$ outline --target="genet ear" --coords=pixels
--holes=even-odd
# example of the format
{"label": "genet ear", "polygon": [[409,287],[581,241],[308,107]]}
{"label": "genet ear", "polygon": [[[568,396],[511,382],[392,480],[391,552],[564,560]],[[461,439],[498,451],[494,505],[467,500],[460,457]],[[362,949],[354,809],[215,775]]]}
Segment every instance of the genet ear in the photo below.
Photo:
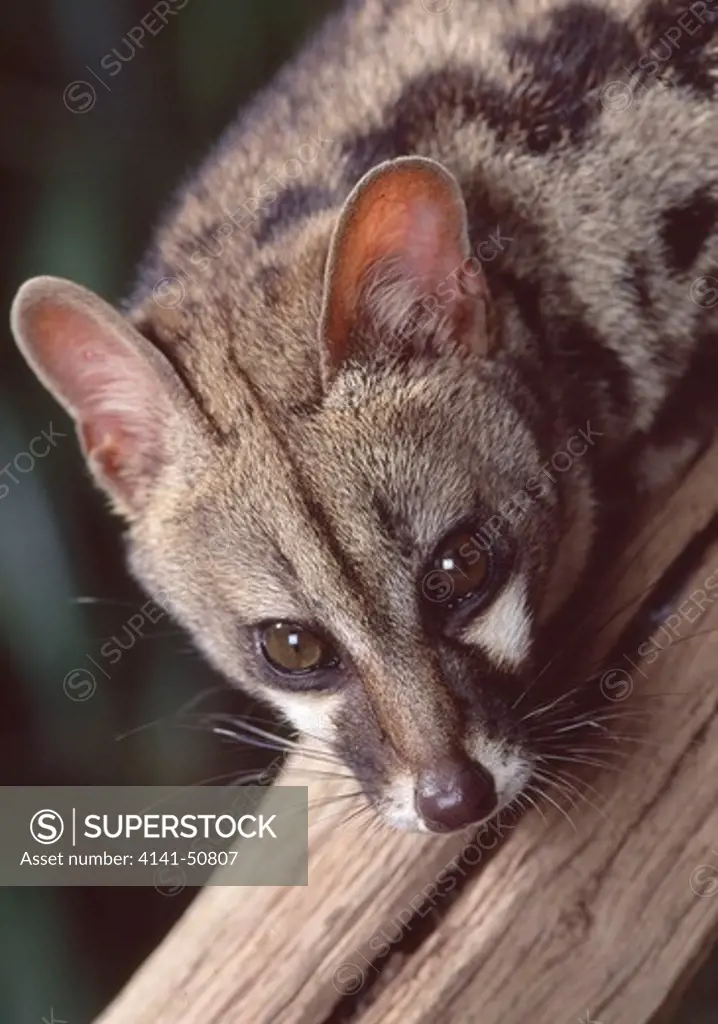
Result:
{"label": "genet ear", "polygon": [[326,367],[330,370],[356,354],[357,338],[370,322],[382,330],[405,337],[418,329],[431,332],[437,342],[459,343],[482,355],[488,351],[492,333],[489,295],[480,261],[471,257],[466,209],[458,182],[444,167],[432,160],[416,157],[402,157],[378,166],[362,178],[345,203],[332,238],[325,276],[323,307],[320,329]]}
{"label": "genet ear", "polygon": [[178,444],[177,434],[189,424],[186,415],[189,397],[167,358],[108,304],[82,286],[52,277],[37,277],[20,286],[11,310],[11,327],[18,346],[36,375],[73,418],[87,461],[98,481],[114,500],[118,510],[130,516],[140,509],[161,468],[170,460],[171,444]]}

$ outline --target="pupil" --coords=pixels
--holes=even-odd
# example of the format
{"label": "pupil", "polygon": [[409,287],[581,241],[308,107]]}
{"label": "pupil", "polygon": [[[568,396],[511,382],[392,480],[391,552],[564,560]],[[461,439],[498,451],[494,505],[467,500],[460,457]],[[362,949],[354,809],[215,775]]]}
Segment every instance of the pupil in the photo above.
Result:
{"label": "pupil", "polygon": [[335,664],[335,658],[327,656],[329,652],[321,638],[309,630],[285,623],[275,623],[265,631],[263,638],[264,655],[275,666],[289,672],[305,672]]}
{"label": "pupil", "polygon": [[312,635],[303,630],[285,629],[284,634],[284,639],[286,646],[286,655],[287,667],[299,670],[313,667],[320,661],[320,654],[317,641]]}

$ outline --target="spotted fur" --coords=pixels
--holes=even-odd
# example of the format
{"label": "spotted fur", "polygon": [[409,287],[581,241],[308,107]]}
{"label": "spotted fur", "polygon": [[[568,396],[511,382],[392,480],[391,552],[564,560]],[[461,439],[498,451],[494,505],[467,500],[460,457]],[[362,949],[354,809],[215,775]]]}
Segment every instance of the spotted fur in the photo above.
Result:
{"label": "spotted fur", "polygon": [[[536,634],[579,584],[617,468],[633,470],[640,489],[666,480],[664,449],[675,474],[694,452],[695,411],[716,368],[718,281],[718,3],[677,0],[455,0],[444,15],[430,14],[418,0],[366,0],[348,5],[240,116],[193,179],[181,189],[146,258],[125,315],[181,382],[197,422],[178,415],[164,449],[164,464],[140,506],[122,508],[130,523],[131,566],[147,587],[169,593],[176,614],[229,679],[273,701],[295,724],[336,747],[385,819],[401,827],[423,827],[412,800],[415,775],[448,751],[461,748],[492,770],[503,806],[514,798],[532,773],[532,749],[514,701],[531,677]],[[359,179],[377,165],[405,155],[437,160],[458,182],[466,205],[470,243],[490,293],[494,342],[487,357],[437,342],[440,325],[396,291],[369,293],[366,320],[355,326],[352,354],[328,377],[318,337],[329,243],[343,207]],[[451,612],[431,580],[432,552],[452,525],[470,518],[479,540],[505,550],[504,579],[490,604],[466,618]],[[308,622],[329,636],[342,653],[342,667],[308,688],[276,678],[257,653],[253,624],[279,620]],[[31,347],[20,309],[15,332]]]}

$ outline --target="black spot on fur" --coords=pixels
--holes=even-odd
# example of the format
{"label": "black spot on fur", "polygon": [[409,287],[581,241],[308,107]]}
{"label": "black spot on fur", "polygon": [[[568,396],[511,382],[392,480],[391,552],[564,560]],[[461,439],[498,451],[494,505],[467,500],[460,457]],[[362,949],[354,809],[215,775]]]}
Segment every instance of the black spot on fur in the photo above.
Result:
{"label": "black spot on fur", "polygon": [[641,311],[646,314],[651,312],[653,306],[648,279],[648,269],[644,261],[639,254],[633,253],[628,258],[626,270],[626,285],[634,295],[635,301]]}
{"label": "black spot on fur", "polygon": [[714,97],[718,67],[718,53],[715,48],[718,35],[718,7],[713,0],[650,0],[643,17],[642,34],[647,45],[642,51],[641,69],[647,80],[664,72],[678,84],[708,97]]}
{"label": "black spot on fur", "polygon": [[530,338],[524,352],[514,354],[513,363],[517,381],[515,387],[507,380],[503,393],[506,400],[517,409],[522,418],[532,432],[539,448],[549,459],[554,446],[554,426],[550,418],[546,417],[545,410],[552,404],[551,378],[547,371],[551,358],[550,349],[545,332],[541,307],[541,292],[538,283],[529,279],[518,278],[510,270],[503,270],[492,274],[490,288],[500,310],[499,317],[507,305],[512,305],[518,312]]}
{"label": "black spot on fur", "polygon": [[[530,371],[535,377],[531,385],[542,398],[544,410],[555,400],[555,384],[563,377],[560,391],[565,397],[567,418],[578,427],[584,425],[589,416],[600,419],[604,414],[627,415],[632,409],[631,381],[630,372],[617,355],[577,312],[569,312],[576,303],[571,300],[572,284],[560,275],[548,284],[532,278],[519,279],[505,270],[498,277],[502,291],[514,305],[536,347],[533,353],[527,352]],[[544,299],[544,293],[551,298],[550,309]],[[553,312],[558,308],[570,310],[564,313]]]}
{"label": "black spot on fur", "polygon": [[538,22],[536,32],[519,34],[506,41],[512,70],[519,75],[519,85],[509,89],[471,67],[458,67],[427,72],[410,82],[387,113],[384,124],[361,136],[346,141],[344,148],[348,177],[355,180],[375,164],[397,156],[428,151],[432,142],[444,134],[451,136],[462,124],[483,119],[501,140],[510,138],[536,154],[565,139],[578,143],[602,109],[598,91],[611,73],[617,74],[622,65],[637,61],[640,50],[626,25],[589,3],[575,3]]}
{"label": "black spot on fur", "polygon": [[540,152],[567,135],[574,142],[580,141],[601,110],[599,90],[622,65],[635,63],[639,56],[638,43],[626,24],[592,4],[578,2],[553,12],[536,26],[549,25],[544,33],[540,27],[517,35],[507,42],[511,69],[521,75],[521,85],[514,97],[514,104],[520,104],[519,121],[524,122],[528,111],[532,124],[529,133],[529,148]]}
{"label": "black spot on fur", "polygon": [[526,278],[519,278],[509,271],[504,271],[496,277],[495,288],[499,286],[508,292],[520,315],[521,319],[537,345],[538,354],[542,361],[550,359],[550,348],[544,327],[544,320],[541,308],[541,288],[537,281]]}
{"label": "black spot on fur", "polygon": [[443,134],[450,134],[463,124],[483,117],[493,126],[506,128],[506,117],[502,115],[506,102],[506,95],[501,87],[487,82],[478,72],[470,67],[432,71],[421,75],[409,82],[390,110],[384,124],[359,137],[348,139],[343,146],[343,152],[348,161],[346,174],[355,180],[377,163],[398,156],[425,151],[430,143]]}
{"label": "black spot on fur", "polygon": [[704,244],[712,233],[718,219],[718,203],[703,189],[699,189],[684,202],[666,211],[663,216],[663,226],[661,232],[661,238],[671,265],[674,270],[683,273],[689,271],[698,256]]}
{"label": "black spot on fur", "polygon": [[408,557],[414,552],[415,542],[408,523],[389,502],[383,494],[376,492],[372,498],[372,505],[383,532],[390,542],[397,546],[401,553]]}
{"label": "black spot on fur", "polygon": [[599,414],[609,411],[615,415],[627,415],[632,409],[631,378],[629,369],[603,339],[599,337],[591,327],[575,315],[554,318],[547,328],[552,336],[554,350],[567,381],[565,393],[569,395],[574,409],[574,421],[581,423],[595,408]]}
{"label": "black spot on fur", "polygon": [[402,155],[429,153],[435,149],[436,142],[444,137],[450,139],[461,125],[482,120],[495,132],[499,140],[512,139],[534,152],[543,152],[547,146],[561,139],[564,128],[559,120],[549,123],[534,101],[541,96],[521,91],[513,93],[502,85],[490,80],[474,68],[459,67],[426,73],[410,82],[389,112],[385,124],[363,135],[346,140],[342,148],[347,161],[346,174],[352,182],[377,163]]}
{"label": "black spot on fur", "polygon": [[662,407],[651,432],[652,438],[657,442],[668,443],[684,440],[688,434],[691,423],[709,438],[713,431],[715,400],[715,381],[718,376],[718,334],[714,331],[699,329],[688,369],[684,375],[677,381]]}
{"label": "black spot on fur", "polygon": [[[605,415],[627,416],[632,411],[631,381],[630,372],[611,348],[576,314],[547,314],[542,296],[542,286],[538,281],[517,279],[505,273],[500,276],[536,346],[534,353],[527,352],[526,360],[517,359],[516,364],[530,389],[541,398],[544,410],[555,400],[555,392],[547,393],[548,382],[555,383],[563,377],[564,411],[569,422],[577,428],[584,426],[589,418],[597,430]],[[601,458],[600,445],[596,444],[588,449],[585,457],[598,462]],[[568,283],[552,282],[552,297],[557,288],[565,292],[568,306],[570,290]]]}
{"label": "black spot on fur", "polygon": [[260,213],[254,232],[255,241],[260,245],[270,241],[278,228],[286,228],[311,215],[332,208],[338,199],[329,188],[321,186],[296,184],[285,189],[277,198]]}

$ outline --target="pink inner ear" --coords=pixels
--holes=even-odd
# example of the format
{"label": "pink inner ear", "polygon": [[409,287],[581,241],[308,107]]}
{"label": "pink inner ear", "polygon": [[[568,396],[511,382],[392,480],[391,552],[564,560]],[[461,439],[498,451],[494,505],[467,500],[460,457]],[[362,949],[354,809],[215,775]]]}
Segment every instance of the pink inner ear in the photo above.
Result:
{"label": "pink inner ear", "polygon": [[[78,308],[71,302],[44,297],[24,313],[22,331],[25,348],[43,380],[76,420],[86,453],[105,484],[128,494],[140,484],[143,476],[154,473],[163,456],[163,430],[172,409],[155,370],[113,323],[102,319],[94,310]],[[124,324],[129,335],[134,329]]]}
{"label": "pink inner ear", "polygon": [[403,259],[409,272],[421,283],[423,290],[432,291],[453,271],[459,266],[464,255],[456,238],[446,236],[446,226],[442,221],[442,209],[418,199],[404,210],[405,227],[403,249],[398,255]]}
{"label": "pink inner ear", "polygon": [[363,288],[369,272],[389,260],[415,297],[433,293],[445,278],[458,268],[469,251],[463,202],[455,182],[444,170],[428,161],[409,159],[397,161],[379,169],[362,182],[348,201],[336,230],[328,265],[323,323],[323,336],[332,362],[339,362],[346,354],[352,325],[357,319]]}

